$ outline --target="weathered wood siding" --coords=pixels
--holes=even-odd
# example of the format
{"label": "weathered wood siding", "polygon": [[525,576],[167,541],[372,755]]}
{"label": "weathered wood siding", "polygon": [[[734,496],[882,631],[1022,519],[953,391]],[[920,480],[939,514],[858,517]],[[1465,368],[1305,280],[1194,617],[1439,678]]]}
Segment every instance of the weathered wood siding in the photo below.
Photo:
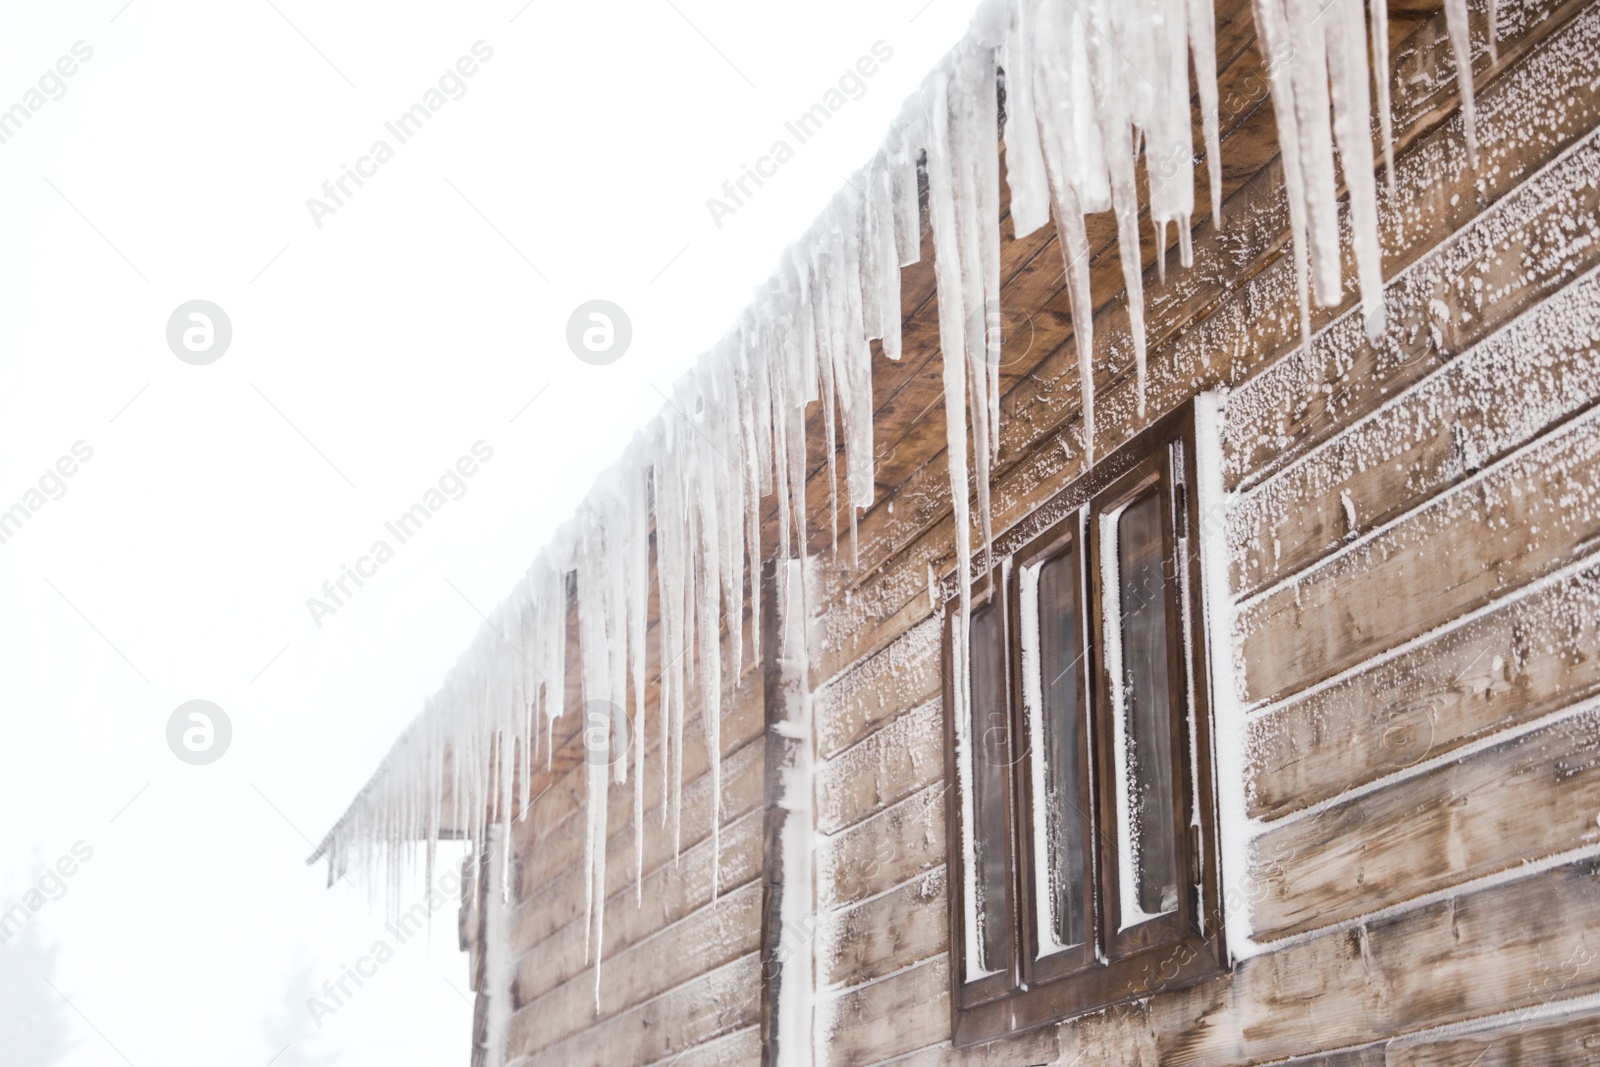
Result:
{"label": "weathered wood siding", "polygon": [[[1215,229],[1202,187],[1193,267],[1156,282],[1152,231],[1145,227],[1150,367],[1147,417],[1138,416],[1112,223],[1094,227],[1099,456],[1200,392],[1226,387],[1222,448],[1228,519],[1209,550],[1225,552],[1235,615],[1230,626],[1244,720],[1224,723],[1245,756],[1250,869],[1223,871],[1229,885],[1254,884],[1249,920],[1260,951],[1220,978],[968,1051],[950,1048],[941,631],[927,586],[954,566],[931,271],[926,260],[905,272],[905,360],[876,369],[879,503],[859,519],[859,565],[821,545],[821,646],[813,657],[820,925],[812,947],[820,987],[816,1028],[828,1064],[969,1067],[1029,1064],[1558,1064],[1600,1061],[1600,280],[1600,0],[1499,0],[1499,57],[1487,55],[1485,5],[1474,6],[1480,159],[1468,167],[1453,62],[1437,5],[1393,1],[1396,190],[1379,194],[1390,330],[1372,345],[1360,326],[1351,263],[1343,305],[1313,311],[1314,339],[1302,346],[1276,137],[1247,0],[1218,0],[1226,225]],[[598,1001],[585,949],[581,763],[555,775],[518,832],[515,1007],[508,1043],[531,1064],[759,1064],[764,804],[761,673],[755,664],[725,699],[719,900],[711,902],[709,780],[695,712],[688,715],[682,859],[660,828],[660,767],[649,765],[642,905],[635,896],[631,790],[611,790],[604,970]],[[996,532],[1019,528],[1086,467],[1071,324],[1055,238],[1045,230],[1003,247],[1003,304],[1032,318],[1027,352],[1006,357],[1002,445],[992,484]],[[814,530],[830,527],[825,458],[816,447],[809,490]]]}

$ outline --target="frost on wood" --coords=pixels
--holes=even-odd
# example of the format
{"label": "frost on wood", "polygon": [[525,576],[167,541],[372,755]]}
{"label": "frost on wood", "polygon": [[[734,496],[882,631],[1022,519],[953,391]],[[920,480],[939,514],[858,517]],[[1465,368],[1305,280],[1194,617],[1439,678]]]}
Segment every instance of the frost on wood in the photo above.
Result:
{"label": "frost on wood", "polygon": [[[393,895],[403,870],[446,834],[484,841],[491,824],[509,841],[512,824],[526,816],[541,746],[546,770],[553,766],[554,723],[568,708],[567,659],[571,600],[585,755],[586,943],[600,981],[608,797],[631,786],[635,883],[643,882],[646,738],[655,735],[661,768],[661,831],[681,843],[685,715],[699,714],[706,735],[714,885],[718,855],[722,699],[747,660],[759,660],[759,582],[753,578],[762,548],[762,500],[776,501],[778,555],[805,559],[814,534],[837,546],[842,508],[853,558],[857,514],[875,501],[872,342],[891,360],[901,357],[900,268],[920,259],[922,174],[932,231],[959,598],[952,717],[968,722],[967,647],[974,534],[987,554],[992,541],[990,478],[999,446],[1001,379],[985,328],[998,317],[1001,283],[999,140],[1004,139],[1013,230],[1020,238],[1054,218],[1075,326],[1086,442],[1094,442],[1093,340],[1086,213],[1114,211],[1143,410],[1145,351],[1139,213],[1149,210],[1163,276],[1169,228],[1176,231],[1180,262],[1188,266],[1196,205],[1190,83],[1195,80],[1213,220],[1220,219],[1215,23],[1210,0],[984,0],[968,33],[909,101],[878,149],[793,247],[728,334],[703,357],[537,558],[317,852],[336,873],[353,864],[387,864]],[[1340,288],[1334,146],[1337,142],[1350,192],[1358,274],[1371,328],[1381,320],[1381,283],[1370,123],[1368,39],[1360,0],[1334,0],[1326,12],[1309,0],[1256,0],[1283,146],[1302,290],[1332,303]],[[833,514],[825,531],[807,529],[807,413],[818,403]],[[654,706],[647,705],[647,629],[654,611],[659,669]],[[1381,25],[1374,27],[1380,102],[1387,111],[1387,62]],[[1137,159],[1143,155],[1148,202],[1138,203]],[[777,612],[788,618],[789,583],[779,584]],[[997,94],[1003,82],[1009,103],[1003,125]]]}

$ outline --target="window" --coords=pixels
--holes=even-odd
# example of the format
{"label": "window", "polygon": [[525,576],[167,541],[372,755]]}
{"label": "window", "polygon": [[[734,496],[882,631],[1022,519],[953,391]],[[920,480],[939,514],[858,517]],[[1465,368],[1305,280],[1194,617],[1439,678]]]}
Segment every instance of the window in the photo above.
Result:
{"label": "window", "polygon": [[[946,707],[965,706],[965,722],[949,727],[949,808],[952,987],[956,1045],[969,1045],[1196,981],[1225,969],[1203,624],[1200,606],[1192,412],[1184,409],[1104,460],[1042,510],[1055,518],[997,544],[998,565],[974,586],[969,632],[969,700],[952,700],[955,670],[946,669]],[[946,627],[946,663],[951,667],[960,614],[951,610]]]}

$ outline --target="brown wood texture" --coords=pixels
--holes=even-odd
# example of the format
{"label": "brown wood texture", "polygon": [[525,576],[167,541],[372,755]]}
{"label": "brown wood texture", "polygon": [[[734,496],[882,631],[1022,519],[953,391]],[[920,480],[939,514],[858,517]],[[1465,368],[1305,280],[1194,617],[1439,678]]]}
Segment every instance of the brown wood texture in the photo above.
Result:
{"label": "brown wood texture", "polygon": [[819,847],[819,903],[827,907],[858,901],[896,886],[945,862],[945,784],[941,778],[896,804],[823,841]]}
{"label": "brown wood texture", "polygon": [[1553,1067],[1594,1062],[1600,1058],[1600,1016],[1590,1012],[1550,1019],[1513,1019],[1500,1026],[1388,1049],[1386,1067],[1453,1067],[1464,1063],[1475,1067]]}
{"label": "brown wood texture", "polygon": [[664,1060],[725,1035],[754,1026],[759,1014],[759,959],[754,951],[730,963],[694,978],[607,1021],[607,1025],[587,1027],[560,1043],[548,1047],[522,1061],[525,1067],[611,1067],[621,1063],[647,1063]]}
{"label": "brown wood texture", "polygon": [[[831,834],[901,800],[927,782],[929,774],[941,772],[943,759],[942,728],[945,713],[942,699],[934,698],[888,720],[887,724],[852,747],[840,752],[818,769],[816,788],[818,810],[817,830]],[[936,664],[919,666],[919,676],[938,679]],[[888,710],[898,711],[898,703],[887,703]]]}
{"label": "brown wood texture", "polygon": [[819,933],[819,983],[825,986],[849,986],[880,978],[944,951],[948,930],[948,903],[945,868],[941,866],[857,905],[832,911],[824,918]]}
{"label": "brown wood texture", "polygon": [[[579,983],[589,968],[583,966],[584,875],[580,865],[567,871],[552,890],[532,898],[520,907],[514,929],[520,949],[518,965],[555,970]],[[759,809],[764,793],[760,745],[746,745],[735,753],[724,768],[723,811],[733,820]],[[641,911],[632,882],[631,865],[613,854],[614,862],[607,861],[606,915]],[[650,835],[646,837],[648,870],[661,873],[665,882],[667,866],[677,867],[672,858],[670,834],[656,834],[660,842],[652,846]],[[700,884],[708,897],[710,893],[711,838],[708,821],[699,827],[692,843],[700,847],[692,858],[705,874]],[[643,933],[651,920],[618,918],[616,934],[607,935],[607,946],[612,952],[626,944],[620,938]],[[547,951],[557,947],[548,936],[538,941],[523,941],[529,932],[554,926],[566,951],[557,954]],[[753,877],[752,863],[735,852],[724,882],[742,873]],[[614,834],[612,840],[627,862],[632,858],[632,832]],[[724,832],[724,855],[729,845],[742,846],[741,834]],[[664,925],[675,911],[651,908]],[[684,885],[685,899],[693,899],[701,890]],[[708,789],[709,778],[696,782],[699,792]],[[652,904],[670,905],[670,899]],[[686,823],[686,844],[691,843]],[[528,983],[529,990],[541,983]]]}
{"label": "brown wood texture", "polygon": [[1600,562],[1592,559],[1577,570],[1540,585],[1482,615],[1432,635],[1407,650],[1335,684],[1296,699],[1253,720],[1248,727],[1250,810],[1254,818],[1278,817],[1452,751],[1473,740],[1531,720],[1600,693],[1600,659],[1590,651],[1600,646]]}
{"label": "brown wood texture", "polygon": [[635,943],[603,963],[598,990],[593,969],[526,1006],[513,1018],[510,1036],[512,1047],[531,1054],[678,988],[719,967],[758,950],[762,886],[754,880],[650,937]]}
{"label": "brown wood texture", "polygon": [[[1600,336],[1600,275],[1591,270],[1448,363],[1443,371],[1421,382],[1246,495],[1231,518],[1228,539],[1236,591],[1247,595],[1290,577],[1358,537],[1368,533],[1501,458],[1541,432],[1592,406],[1600,397],[1600,374],[1593,355]],[[1543,198],[1530,230],[1541,234],[1566,229],[1576,250],[1600,244],[1600,187],[1566,182],[1563,194]],[[1549,176],[1561,180],[1600,167],[1600,141],[1588,137]],[[1478,316],[1457,300],[1451,317],[1469,314],[1483,326],[1503,322],[1503,311]],[[1468,289],[1479,275],[1469,271],[1461,279]],[[1565,280],[1574,264],[1568,263],[1559,280]]]}
{"label": "brown wood texture", "polygon": [[[573,918],[572,889],[583,882],[584,825],[577,818],[537,844],[538,873],[526,875],[513,922],[519,944],[533,944]],[[755,735],[743,737],[724,735],[725,743],[739,745],[724,751],[721,808],[724,824],[759,805],[761,769],[754,753],[747,750]],[[608,823],[606,898],[632,888],[634,877],[634,844],[631,811],[619,821]],[[710,775],[702,774],[684,783],[681,850],[685,851],[710,836]],[[662,828],[660,800],[646,805],[645,870],[647,876],[674,859],[670,821]],[[566,910],[547,914],[545,905],[553,901]],[[582,911],[582,891],[577,894],[576,908]]]}
{"label": "brown wood texture", "polygon": [[1237,624],[1245,665],[1243,684],[1250,700],[1278,700],[1453,618],[1480,607],[1600,546],[1600,506],[1593,498],[1600,488],[1600,419],[1591,416],[1565,426],[1310,571],[1304,578],[1242,608]]}
{"label": "brown wood texture", "polygon": [[[675,924],[711,901],[712,849],[708,836],[683,853],[680,862],[663,865],[647,877],[642,894],[643,905],[636,904],[634,889],[629,885],[608,901],[604,940],[607,958]],[[592,963],[585,959],[580,898],[578,921],[569,923],[522,954],[518,961],[515,1000],[520,1007],[567,981],[592,973]],[[756,879],[762,869],[762,812],[753,809],[724,827],[718,878],[718,895],[724,895]]]}
{"label": "brown wood texture", "polygon": [[1592,709],[1267,831],[1253,844],[1259,855],[1275,857],[1276,863],[1262,864],[1261,893],[1252,911],[1257,939],[1266,940],[1345,922],[1562,852],[1600,843],[1600,760],[1600,710]]}

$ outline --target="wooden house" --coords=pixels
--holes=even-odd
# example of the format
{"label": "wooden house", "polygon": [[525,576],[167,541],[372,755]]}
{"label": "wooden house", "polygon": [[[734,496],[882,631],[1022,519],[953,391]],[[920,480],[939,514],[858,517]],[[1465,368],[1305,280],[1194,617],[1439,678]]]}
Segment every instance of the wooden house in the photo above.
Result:
{"label": "wooden house", "polygon": [[[600,916],[586,915],[585,809],[596,797],[585,755],[580,612],[571,607],[563,704],[531,766],[484,818],[499,846],[470,865],[461,929],[479,999],[476,1062],[527,1067],[774,1064],[885,1065],[1557,1065],[1600,1061],[1600,339],[1600,2],[1505,0],[1471,9],[1473,152],[1446,10],[1432,0],[1388,0],[1393,183],[1378,175],[1385,332],[1368,338],[1348,246],[1337,302],[1314,307],[1303,339],[1280,139],[1252,3],[1217,0],[1215,22],[1223,224],[1198,183],[1190,267],[1157,264],[1157,232],[1141,217],[1148,384],[1138,388],[1114,217],[1088,216],[1096,409],[1087,435],[1064,257],[1050,226],[1016,239],[1002,200],[998,443],[987,475],[993,550],[974,524],[967,700],[957,700],[951,630],[961,587],[946,435],[934,236],[901,276],[901,358],[871,360],[874,503],[849,520],[836,511],[822,412],[808,409],[806,568],[778,552],[776,500],[762,499],[762,542],[746,568],[744,615],[720,631],[724,681],[713,751],[697,713],[683,720],[681,826],[672,834],[655,723],[636,735],[644,776],[597,793],[606,809]],[[645,707],[655,708],[665,665],[651,599]]]}

